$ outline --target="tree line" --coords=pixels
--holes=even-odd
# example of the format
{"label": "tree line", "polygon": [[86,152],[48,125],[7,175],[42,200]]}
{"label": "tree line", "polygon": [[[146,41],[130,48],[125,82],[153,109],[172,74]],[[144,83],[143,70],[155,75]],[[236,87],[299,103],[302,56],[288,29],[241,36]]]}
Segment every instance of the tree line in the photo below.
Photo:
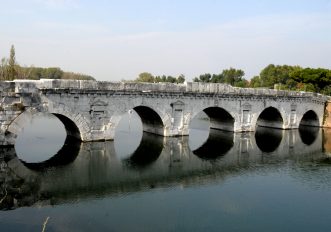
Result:
{"label": "tree line", "polygon": [[[244,78],[245,72],[240,69],[231,68],[222,70],[220,73],[216,74],[204,73],[193,79],[194,82],[201,82],[222,83],[229,84],[236,87],[265,88],[274,88],[282,90],[290,90],[316,92],[322,93],[327,95],[331,95],[331,70],[323,68],[303,68],[299,66],[279,65],[270,64],[262,69],[259,75],[248,80]],[[0,80],[28,79],[37,80],[42,78],[49,79],[68,79],[91,80],[95,80],[94,78],[88,75],[70,72],[65,72],[57,67],[44,68],[36,67],[22,67],[16,62],[15,49],[12,44],[10,51],[10,55],[9,58],[2,58],[0,64]],[[148,82],[157,83],[161,82],[180,83],[185,83],[185,76],[182,74],[176,77],[168,75],[155,76],[148,72],[144,72],[139,74],[137,78],[132,81],[139,82]]]}
{"label": "tree line", "polygon": [[0,81],[10,81],[16,79],[29,79],[33,80],[46,79],[64,79],[87,80],[96,80],[91,76],[87,75],[78,73],[70,72],[66,72],[57,67],[51,67],[47,68],[35,67],[32,66],[28,67],[23,67],[19,65],[16,61],[16,57],[14,45],[12,45],[10,50],[10,54],[9,58],[5,58],[5,57],[1,59],[0,68]]}
{"label": "tree line", "polygon": [[250,82],[250,87],[260,87],[275,88],[285,90],[307,91],[312,92],[317,92],[322,93],[327,95],[331,95],[331,70],[323,68],[303,68],[299,66],[279,65],[270,64],[261,71],[260,75],[252,78]]}
{"label": "tree line", "polygon": [[226,69],[221,72],[222,73],[216,74],[212,74],[208,73],[202,74],[198,77],[196,77],[192,80],[195,82],[203,82],[220,83],[224,83],[229,84],[236,87],[248,87],[249,83],[244,77],[245,74],[243,70],[239,69],[231,68],[230,69]]}
{"label": "tree line", "polygon": [[159,76],[155,76],[148,72],[143,72],[138,75],[138,78],[137,78],[133,81],[138,82],[144,82],[157,83],[161,82],[178,83],[184,83],[185,81],[185,76],[182,74],[181,74],[177,77],[176,77],[169,75],[168,76],[164,75]]}
{"label": "tree line", "polygon": [[303,68],[299,66],[279,65],[270,64],[260,71],[260,75],[254,77],[249,81],[244,78],[244,70],[232,68],[223,70],[220,74],[213,74],[207,73],[193,79],[193,81],[198,82],[225,83],[237,87],[264,88],[274,88],[282,90],[289,90],[313,92],[319,92],[327,95],[331,95],[331,70],[322,68]]}

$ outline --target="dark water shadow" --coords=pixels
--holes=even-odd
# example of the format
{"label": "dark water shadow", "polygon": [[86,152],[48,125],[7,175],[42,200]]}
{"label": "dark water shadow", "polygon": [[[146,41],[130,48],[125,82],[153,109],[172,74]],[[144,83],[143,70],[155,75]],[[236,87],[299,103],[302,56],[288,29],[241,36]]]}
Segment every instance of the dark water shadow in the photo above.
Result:
{"label": "dark water shadow", "polygon": [[279,146],[282,140],[283,134],[282,136],[283,131],[280,129],[278,129],[263,127],[258,126],[256,129],[255,136],[256,143],[258,147],[262,152],[269,153],[274,152]]}
{"label": "dark water shadow", "polygon": [[20,159],[20,160],[23,164],[23,165],[32,170],[37,171],[44,171],[51,168],[56,167],[63,166],[73,162],[79,154],[81,145],[81,141],[71,136],[67,136],[63,146],[62,147],[56,154],[49,159],[45,161],[36,163],[30,163]]}
{"label": "dark water shadow", "polygon": [[0,146],[0,160],[4,160],[2,161],[7,162],[17,157],[16,152],[14,146]]}
{"label": "dark water shadow", "polygon": [[163,137],[158,135],[155,135],[150,133],[144,132],[140,143],[138,147],[130,156],[130,157],[123,160],[124,165],[131,168],[144,168],[150,165],[157,160],[161,153],[163,149]]}
{"label": "dark water shadow", "polygon": [[331,157],[323,157],[321,158],[316,161],[315,162],[320,165],[324,165],[331,166]]}
{"label": "dark water shadow", "polygon": [[320,129],[319,127],[306,126],[300,125],[299,130],[300,137],[303,143],[307,145],[309,145],[313,144],[318,136],[318,133]]}
{"label": "dark water shadow", "polygon": [[234,133],[232,132],[224,131],[220,130],[210,129],[209,136],[204,144],[200,147],[193,151],[193,153],[197,156],[202,159],[209,160],[214,160],[219,158],[223,156],[228,153],[229,150],[233,147],[234,143]]}

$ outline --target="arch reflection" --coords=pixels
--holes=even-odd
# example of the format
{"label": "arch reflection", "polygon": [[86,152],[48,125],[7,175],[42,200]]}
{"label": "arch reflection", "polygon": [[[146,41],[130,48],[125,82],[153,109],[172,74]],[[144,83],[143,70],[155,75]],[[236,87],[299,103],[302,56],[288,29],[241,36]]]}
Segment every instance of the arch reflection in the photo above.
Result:
{"label": "arch reflection", "polygon": [[210,160],[216,159],[228,153],[233,146],[234,144],[234,133],[232,132],[228,132],[214,129],[210,129],[209,137],[208,137],[206,142],[200,147],[192,152],[201,159]]}
{"label": "arch reflection", "polygon": [[[202,146],[192,152],[189,148],[187,137],[180,138],[174,137],[168,140],[152,134],[144,133],[141,143],[128,159],[119,160],[113,145],[114,141],[84,143],[80,145],[80,153],[76,159],[72,156],[59,156],[74,154],[79,150],[78,142],[76,148],[67,140],[63,149],[54,157],[40,164],[23,164],[18,160],[14,148],[0,148],[0,199],[5,199],[0,206],[0,210],[35,205],[39,202],[45,202],[49,199],[50,204],[62,204],[71,201],[111,196],[145,191],[152,188],[167,186],[183,186],[205,184],[225,178],[229,175],[243,175],[254,173],[259,170],[274,170],[287,160],[292,160],[293,170],[301,170],[303,165],[312,164],[330,165],[330,159],[322,151],[322,136],[317,136],[316,140],[313,145],[305,145],[298,139],[296,130],[291,131],[273,130],[269,128],[259,128],[256,134],[250,133],[237,136],[233,133],[216,130],[213,130],[208,139]],[[276,151],[270,155],[261,154],[260,150],[267,152]],[[44,172],[36,172],[24,166],[38,170],[48,169]],[[65,165],[60,168],[51,168],[59,165]],[[5,190],[11,189],[6,196]],[[330,136],[331,132],[323,137]],[[62,160],[67,157],[67,162]],[[65,166],[66,162],[71,164]]]}
{"label": "arch reflection", "polygon": [[270,153],[270,152],[274,152],[279,146],[282,140],[283,134],[282,135],[282,130],[270,128],[262,127],[258,127],[256,128],[255,137],[256,143],[259,149],[263,152]]}
{"label": "arch reflection", "polygon": [[310,145],[314,143],[318,135],[318,133],[320,129],[319,127],[306,126],[300,125],[299,130],[300,137],[303,143],[307,145]]}
{"label": "arch reflection", "polygon": [[67,136],[63,146],[62,147],[56,154],[49,159],[42,162],[34,163],[27,162],[23,160],[19,160],[28,168],[35,171],[43,171],[50,168],[67,165],[68,164],[74,161],[78,155],[80,151],[81,143],[81,141],[71,136]]}
{"label": "arch reflection", "polygon": [[123,162],[126,166],[134,168],[143,168],[150,165],[151,164],[158,159],[163,149],[163,138],[164,137],[153,134],[144,132],[140,143],[137,149],[131,154],[129,158],[124,159]]}

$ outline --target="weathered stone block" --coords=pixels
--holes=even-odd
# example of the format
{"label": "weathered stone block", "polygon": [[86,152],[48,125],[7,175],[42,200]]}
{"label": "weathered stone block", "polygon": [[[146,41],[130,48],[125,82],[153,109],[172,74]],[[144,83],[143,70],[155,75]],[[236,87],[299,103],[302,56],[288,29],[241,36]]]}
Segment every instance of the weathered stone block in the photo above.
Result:
{"label": "weathered stone block", "polygon": [[80,89],[97,89],[97,82],[95,81],[82,80],[78,81],[80,82]]}

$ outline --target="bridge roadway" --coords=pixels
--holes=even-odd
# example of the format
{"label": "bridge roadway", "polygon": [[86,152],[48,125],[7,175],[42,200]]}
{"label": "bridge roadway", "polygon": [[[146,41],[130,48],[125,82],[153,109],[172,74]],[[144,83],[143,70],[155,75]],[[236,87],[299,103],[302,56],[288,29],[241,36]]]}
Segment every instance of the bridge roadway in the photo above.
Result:
{"label": "bridge roadway", "polygon": [[225,84],[201,83],[174,84],[168,83],[122,83],[64,80],[46,80],[26,81],[0,82],[0,145],[13,145],[17,136],[31,114],[42,112],[50,113],[56,116],[63,122],[68,135],[75,137],[83,141],[91,141],[110,140],[114,139],[115,130],[123,115],[136,110],[142,121],[144,131],[164,136],[180,136],[189,134],[189,127],[191,120],[203,111],[210,117],[210,127],[214,129],[237,132],[255,131],[256,127],[260,126],[284,129],[294,129],[302,125],[321,127],[323,123],[324,113],[327,97],[319,94],[311,93],[283,91],[264,89],[235,88]]}
{"label": "bridge roadway", "polygon": [[[76,144],[66,141],[62,149],[50,159],[40,163],[27,163],[17,158],[14,147],[0,147],[0,199],[4,199],[0,202],[0,210],[14,209],[20,207],[34,205],[48,205],[59,204],[103,196],[119,195],[167,186],[185,187],[222,181],[231,176],[262,172],[273,169],[278,170],[281,165],[288,162],[297,167],[290,170],[295,177],[297,172],[307,172],[307,178],[299,178],[298,181],[305,181],[310,180],[314,185],[321,180],[311,175],[306,166],[311,166],[313,162],[319,163],[330,162],[328,157],[322,153],[323,149],[322,141],[327,134],[318,128],[311,128],[307,130],[274,130],[259,128],[256,132],[238,133],[223,132],[218,130],[212,130],[207,140],[199,148],[191,148],[188,142],[188,137],[163,137],[144,132],[140,145],[132,153],[124,157],[119,156],[113,141],[95,142],[82,143],[76,140]],[[323,181],[329,179],[324,177]]]}

